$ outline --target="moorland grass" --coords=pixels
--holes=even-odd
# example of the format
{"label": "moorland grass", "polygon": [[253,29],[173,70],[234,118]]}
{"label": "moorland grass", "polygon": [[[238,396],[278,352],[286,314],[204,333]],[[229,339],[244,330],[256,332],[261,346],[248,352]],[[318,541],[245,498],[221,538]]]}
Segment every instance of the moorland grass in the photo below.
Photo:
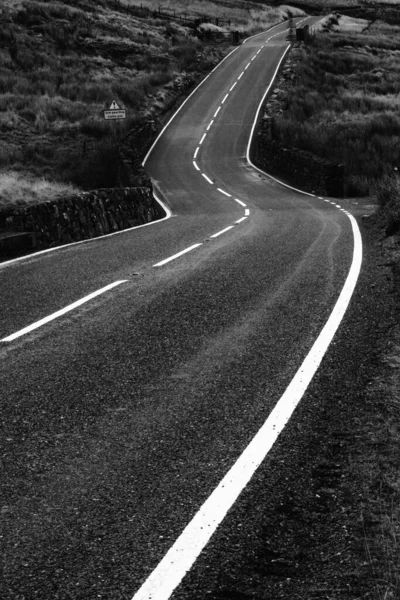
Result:
{"label": "moorland grass", "polygon": [[[0,9],[0,164],[2,170],[11,169],[73,182],[88,189],[98,186],[107,171],[109,187],[114,185],[111,165],[115,163],[114,127],[103,120],[103,111],[114,99],[127,110],[128,119],[117,126],[121,135],[141,119],[159,109],[160,91],[174,83],[185,73],[198,79],[211,70],[229,48],[229,40],[222,49],[206,40],[201,41],[190,27],[178,22],[161,19],[140,9],[140,5],[154,9],[157,4],[147,0],[123,0],[139,10],[127,11],[114,0],[23,0],[16,2],[5,0]],[[288,16],[290,8],[271,8],[255,2],[248,4],[234,0],[227,6],[211,0],[169,0],[163,7],[186,15],[193,19],[199,16],[230,18],[231,27],[249,34],[281,21]],[[166,98],[165,110],[169,109],[171,100]],[[110,154],[107,168],[106,152]],[[293,8],[293,14],[302,12]],[[91,149],[83,154],[84,147]]]}
{"label": "moorland grass", "polygon": [[26,206],[33,203],[36,204],[72,195],[78,192],[78,188],[69,184],[64,184],[46,180],[45,178],[38,178],[32,177],[13,171],[9,171],[0,177],[0,210],[12,204],[15,206]]}
{"label": "moorland grass", "polygon": [[278,139],[284,144],[296,146],[345,165],[347,195],[365,195],[371,193],[374,185],[388,171],[400,166],[400,148],[398,141],[400,130],[400,70],[396,50],[400,49],[400,42],[392,32],[394,36],[366,34],[318,34],[309,45],[303,47],[302,54],[295,81],[286,94],[286,110],[274,120],[274,131]]}

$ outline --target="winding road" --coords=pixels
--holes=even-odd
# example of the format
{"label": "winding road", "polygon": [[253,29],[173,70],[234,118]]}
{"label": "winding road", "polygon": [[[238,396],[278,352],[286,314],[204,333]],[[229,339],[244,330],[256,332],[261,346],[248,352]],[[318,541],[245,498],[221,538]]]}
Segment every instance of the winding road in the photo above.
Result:
{"label": "winding road", "polygon": [[[361,266],[361,244],[355,220],[339,202],[295,191],[258,171],[249,161],[249,144],[260,103],[287,49],[286,23],[251,38],[230,53],[181,106],[144,161],[168,218],[150,225],[0,264],[1,305],[0,326],[0,368],[2,472],[2,550],[5,572],[0,587],[1,599],[165,600],[172,595],[194,599],[193,590],[185,592],[185,579],[219,526],[224,528],[223,542],[230,546],[231,511],[259,465],[278,487],[277,463],[286,461],[282,450],[269,474],[268,453],[278,435],[289,444],[285,426],[318,367],[348,305]],[[207,596],[208,578],[203,574],[195,585],[198,599]]]}

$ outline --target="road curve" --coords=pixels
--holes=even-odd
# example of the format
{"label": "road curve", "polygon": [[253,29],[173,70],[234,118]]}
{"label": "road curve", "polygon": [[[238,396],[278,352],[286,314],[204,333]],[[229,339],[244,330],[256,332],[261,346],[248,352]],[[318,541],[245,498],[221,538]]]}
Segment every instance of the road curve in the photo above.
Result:
{"label": "road curve", "polygon": [[[353,237],[350,219],[335,204],[285,188],[250,167],[245,157],[257,107],[287,46],[284,23],[267,34],[257,35],[235,50],[190,97],[155,145],[145,164],[158,193],[173,215],[162,223],[20,261],[0,269],[2,305],[0,335],[2,339],[116,281],[123,283],[14,340],[0,344],[1,367],[2,491],[4,579],[0,586],[1,598],[113,599],[132,598],[265,421],[297,371],[331,313],[352,265]],[[167,262],[163,261],[195,246],[192,250]]]}

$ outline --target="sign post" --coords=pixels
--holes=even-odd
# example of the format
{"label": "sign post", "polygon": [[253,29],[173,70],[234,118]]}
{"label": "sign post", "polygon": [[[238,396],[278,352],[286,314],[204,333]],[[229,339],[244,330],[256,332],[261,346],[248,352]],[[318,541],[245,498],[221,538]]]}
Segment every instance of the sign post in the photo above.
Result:
{"label": "sign post", "polygon": [[111,120],[126,119],[126,111],[125,109],[121,109],[116,102],[117,101],[112,101],[109,110],[105,110],[103,111],[105,120]]}

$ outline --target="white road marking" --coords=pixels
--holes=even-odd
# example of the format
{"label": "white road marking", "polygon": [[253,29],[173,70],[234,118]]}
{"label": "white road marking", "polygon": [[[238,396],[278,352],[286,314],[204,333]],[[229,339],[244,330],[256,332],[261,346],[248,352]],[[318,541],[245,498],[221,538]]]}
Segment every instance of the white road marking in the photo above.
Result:
{"label": "white road marking", "polygon": [[200,508],[172,546],[135,595],[132,600],[168,600],[207,544],[212,536],[271,449],[280,434],[288,422],[307,389],[325,354],[343,318],[355,288],[362,262],[362,244],[360,232],[355,219],[350,215],[354,239],[353,259],[347,278],[337,301],[325,325],[289,385],[260,429],[225,476]]}
{"label": "white road marking", "polygon": [[249,67],[251,63],[250,62],[245,66],[245,70]]}
{"label": "white road marking", "polygon": [[323,200],[325,198],[321,197],[319,197],[317,198]]}
{"label": "white road marking", "polygon": [[228,193],[220,188],[217,188],[218,191],[226,196],[231,197],[231,194]]}
{"label": "white road marking", "polygon": [[158,267],[163,265],[187,253],[202,245],[202,243],[197,243],[176,254],[153,265],[153,267]]}
{"label": "white road marking", "polygon": [[252,62],[256,57],[257,56],[253,56],[251,59]]}
{"label": "white road marking", "polygon": [[214,122],[214,120],[211,120],[211,121],[207,127],[207,132],[209,130]]}
{"label": "white road marking", "polygon": [[196,159],[198,153],[200,148],[198,147],[197,147],[194,154],[193,158]]}
{"label": "white road marking", "polygon": [[197,164],[196,161],[193,161],[193,164],[196,169],[196,170],[200,171],[200,169]]}
{"label": "white road marking", "polygon": [[199,144],[200,146],[203,142],[207,134],[205,133],[204,133],[200,141],[199,140]]}
{"label": "white road marking", "polygon": [[247,207],[245,210],[245,214],[247,217],[250,213],[250,211]]}
{"label": "white road marking", "polygon": [[187,97],[182,103],[177,110],[171,117],[158,135],[146,155],[141,165],[144,166],[150,154],[158,141],[172,121],[180,111],[183,107],[196,92],[205,82],[216,69],[236,51],[237,51],[239,47],[240,46],[236,47],[217,64],[212,70],[195,88]]}
{"label": "white road marking", "polygon": [[213,116],[215,119],[216,117],[217,116],[219,111],[220,111],[221,107],[220,105]]}
{"label": "white road marking", "polygon": [[229,93],[227,93],[223,99],[221,103],[222,104],[225,102],[229,95]]}
{"label": "white road marking", "polygon": [[231,87],[229,91],[232,91],[237,84],[237,80]]}
{"label": "white road marking", "polygon": [[238,224],[247,219],[247,216],[245,216],[241,218],[238,220],[234,222],[237,224]]}
{"label": "white road marking", "polygon": [[210,238],[214,238],[219,236],[224,233],[233,228],[235,226],[229,226],[224,229],[210,236]]}
{"label": "white road marking", "polygon": [[71,311],[98,296],[127,281],[128,280],[120,280],[106,286],[86,296],[81,299],[46,317],[14,333],[0,340],[0,342],[10,342],[46,324]]}
{"label": "white road marking", "polygon": [[213,181],[204,173],[202,173],[202,176],[209,182],[207,183],[213,184]]}
{"label": "white road marking", "polygon": [[241,205],[241,206],[246,207],[246,204],[244,203],[240,200],[236,198],[234,200]]}
{"label": "white road marking", "polygon": [[279,183],[286,188],[294,190],[302,194],[310,196],[315,198],[315,194],[309,193],[284,183],[283,182],[262,170],[252,163],[250,156],[250,148],[252,139],[261,108],[264,102],[266,96],[273,83],[276,76],[278,72],[280,66],[286,54],[290,47],[290,43],[286,48],[286,49],[281,58],[275,71],[270,83],[267,88],[261,100],[257,111],[255,117],[251,131],[247,148],[246,154],[246,158],[249,164],[256,170],[266,175],[271,179]]}
{"label": "white road marking", "polygon": [[257,52],[256,54],[258,55],[260,53],[261,49],[261,47]]}
{"label": "white road marking", "polygon": [[239,76],[238,75],[238,80],[240,80],[244,73],[244,72],[243,70]]}

